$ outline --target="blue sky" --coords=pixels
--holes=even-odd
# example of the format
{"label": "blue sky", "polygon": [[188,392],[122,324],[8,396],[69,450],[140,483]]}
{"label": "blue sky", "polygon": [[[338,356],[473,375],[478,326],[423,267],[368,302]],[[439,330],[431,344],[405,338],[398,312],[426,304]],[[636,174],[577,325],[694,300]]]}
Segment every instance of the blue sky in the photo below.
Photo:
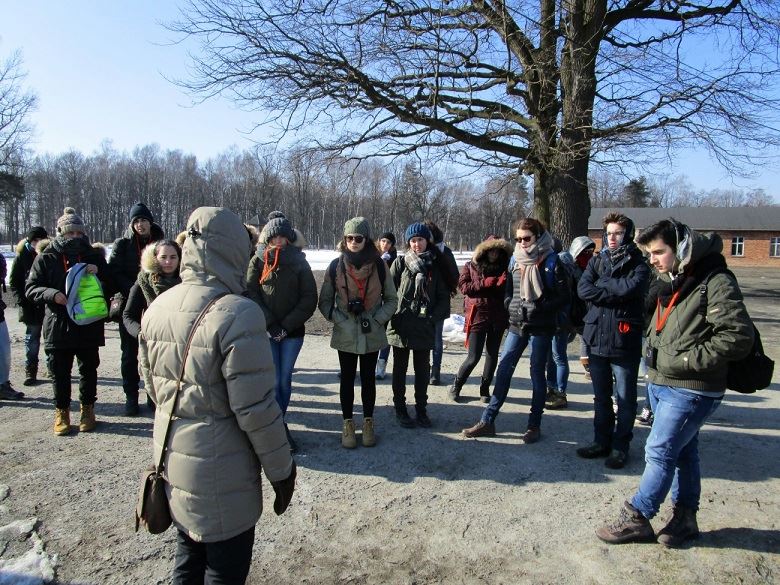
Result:
{"label": "blue sky", "polygon": [[[216,155],[233,145],[247,149],[252,143],[247,134],[259,117],[258,113],[241,112],[225,99],[214,99],[196,105],[190,96],[165,78],[187,77],[188,58],[186,47],[171,43],[173,35],[159,24],[177,17],[176,2],[141,0],[130,2],[83,0],[60,1],[48,0],[0,0],[0,58],[5,58],[15,49],[22,49],[25,68],[28,72],[27,85],[39,95],[40,105],[32,120],[37,127],[35,151],[58,153],[73,148],[87,154],[98,150],[102,141],[108,138],[118,150],[131,150],[136,146],[157,143],[164,149],[179,149],[203,159]],[[764,165],[753,179],[731,178],[719,167],[709,161],[705,153],[692,152],[682,158],[676,168],[665,170],[670,174],[685,174],[696,188],[763,188],[780,202],[780,165]],[[259,141],[266,135],[254,133],[253,137]]]}

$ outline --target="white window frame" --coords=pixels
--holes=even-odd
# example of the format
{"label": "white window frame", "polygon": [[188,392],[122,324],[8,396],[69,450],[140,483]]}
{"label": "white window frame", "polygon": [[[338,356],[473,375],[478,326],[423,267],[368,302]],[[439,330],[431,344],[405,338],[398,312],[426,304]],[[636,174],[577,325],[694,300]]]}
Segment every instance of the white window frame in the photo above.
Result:
{"label": "white window frame", "polygon": [[731,242],[731,256],[736,257],[744,257],[745,254],[744,249],[744,236],[733,236]]}
{"label": "white window frame", "polygon": [[775,258],[780,256],[780,236],[774,236],[770,238],[770,245],[769,256]]}

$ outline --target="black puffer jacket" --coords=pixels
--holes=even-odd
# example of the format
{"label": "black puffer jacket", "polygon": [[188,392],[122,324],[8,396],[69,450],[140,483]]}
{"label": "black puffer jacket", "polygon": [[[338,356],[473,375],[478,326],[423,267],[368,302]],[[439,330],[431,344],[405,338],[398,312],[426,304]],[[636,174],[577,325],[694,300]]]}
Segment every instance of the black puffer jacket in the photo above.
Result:
{"label": "black puffer jacket", "polygon": [[149,239],[142,242],[130,225],[123,235],[114,242],[110,257],[108,262],[110,270],[118,291],[122,293],[127,297],[131,288],[135,282],[140,269],[141,254],[145,246],[164,238],[164,232],[158,224],[152,222]]}
{"label": "black puffer jacket", "polygon": [[114,289],[105,258],[105,249],[101,246],[93,247],[87,237],[66,240],[59,238],[49,241],[42,241],[39,247],[39,253],[32,266],[25,287],[25,294],[30,301],[46,305],[43,329],[46,349],[73,349],[86,348],[104,345],[104,320],[85,325],[78,325],[69,318],[65,306],[55,303],[54,298],[59,291],[65,294],[66,268],[80,262],[97,265],[98,270],[97,275],[107,297],[113,293]]}
{"label": "black puffer jacket", "polygon": [[642,335],[645,317],[645,300],[650,274],[649,266],[638,248],[632,244],[623,258],[613,266],[608,250],[603,250],[590,260],[578,284],[577,290],[579,297],[588,303],[588,312],[585,316],[583,338],[592,354],[604,357],[639,357],[641,353]]}
{"label": "black puffer jacket", "polygon": [[10,288],[19,309],[19,321],[28,325],[39,325],[43,323],[45,309],[43,304],[38,304],[28,300],[25,294],[25,282],[38,252],[31,245],[26,238],[17,243],[16,252],[17,254],[12,265],[10,279]]}
{"label": "black puffer jacket", "polygon": [[558,314],[565,307],[570,304],[571,300],[567,271],[557,255],[553,251],[554,263],[552,279],[549,275],[550,268],[552,261],[547,257],[539,267],[543,286],[543,295],[535,301],[526,301],[513,292],[520,289],[521,281],[521,270],[514,270],[514,257],[510,263],[510,277],[507,282],[505,297],[505,304],[509,312],[510,331],[518,334],[522,332],[532,335],[554,335],[558,326]]}

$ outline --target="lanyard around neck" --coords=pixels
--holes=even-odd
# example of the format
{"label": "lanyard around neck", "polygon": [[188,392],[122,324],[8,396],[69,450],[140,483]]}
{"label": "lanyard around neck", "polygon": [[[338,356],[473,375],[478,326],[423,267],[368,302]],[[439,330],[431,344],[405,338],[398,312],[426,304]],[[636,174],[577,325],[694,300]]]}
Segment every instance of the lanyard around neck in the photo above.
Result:
{"label": "lanyard around neck", "polygon": [[679,296],[679,290],[673,294],[668,305],[662,315],[660,310],[661,304],[660,299],[657,300],[656,327],[656,332],[657,334],[661,333],[672,310]]}

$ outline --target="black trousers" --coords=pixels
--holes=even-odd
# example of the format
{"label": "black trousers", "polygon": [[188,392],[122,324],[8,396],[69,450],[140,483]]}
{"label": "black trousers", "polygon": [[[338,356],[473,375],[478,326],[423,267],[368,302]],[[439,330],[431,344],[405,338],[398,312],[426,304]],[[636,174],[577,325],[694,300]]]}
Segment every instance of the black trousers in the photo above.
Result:
{"label": "black trousers", "polygon": [[467,358],[462,364],[458,372],[457,377],[462,383],[466,381],[481,357],[484,348],[486,348],[486,354],[482,376],[483,382],[489,386],[492,381],[497,366],[500,344],[503,336],[504,330],[496,330],[491,327],[488,331],[471,332],[468,337],[468,341],[469,345]]}
{"label": "black trousers", "polygon": [[97,369],[100,363],[99,352],[99,346],[67,350],[51,350],[47,353],[54,376],[53,386],[56,407],[60,409],[69,409],[71,400],[71,374],[74,356],[77,360],[80,379],[79,384],[79,398],[82,405],[94,404],[97,396]]}
{"label": "black trousers", "polygon": [[139,347],[137,338],[128,333],[122,322],[120,322],[119,327],[121,347],[121,370],[123,389],[126,395],[131,396],[138,394],[140,379],[137,356],[138,356]]}
{"label": "black trousers", "polygon": [[427,405],[427,391],[430,375],[430,356],[431,350],[410,350],[405,348],[393,347],[393,365],[392,380],[393,400],[396,407],[406,406],[406,376],[409,360],[409,354],[413,353],[414,385],[415,390],[414,394],[416,407],[424,409]]}
{"label": "black trousers", "polygon": [[177,545],[173,575],[172,585],[243,585],[248,575],[251,563],[255,529],[254,527],[232,538],[223,541],[206,543],[195,541],[182,531],[177,531]]}
{"label": "black trousers", "polygon": [[358,361],[360,365],[361,399],[363,406],[363,417],[373,417],[376,398],[375,370],[379,352],[373,352],[362,355],[338,351],[338,355],[340,367],[340,399],[343,419],[353,419],[354,393],[354,385]]}

